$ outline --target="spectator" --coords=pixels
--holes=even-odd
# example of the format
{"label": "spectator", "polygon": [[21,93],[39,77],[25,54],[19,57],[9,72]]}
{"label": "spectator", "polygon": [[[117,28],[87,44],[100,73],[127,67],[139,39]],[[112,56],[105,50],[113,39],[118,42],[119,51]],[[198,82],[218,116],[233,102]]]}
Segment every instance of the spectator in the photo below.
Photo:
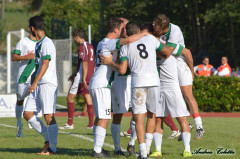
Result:
{"label": "spectator", "polygon": [[229,77],[232,71],[232,70],[228,63],[228,58],[225,56],[223,56],[221,62],[222,62],[221,66],[218,67],[217,71],[217,75],[220,76],[224,76]]}
{"label": "spectator", "polygon": [[202,63],[204,63],[194,67],[194,74],[197,76],[206,76],[204,77],[212,76],[212,74],[216,75],[214,73],[216,70],[213,66],[209,64],[209,57],[205,56],[207,57],[204,57]]}

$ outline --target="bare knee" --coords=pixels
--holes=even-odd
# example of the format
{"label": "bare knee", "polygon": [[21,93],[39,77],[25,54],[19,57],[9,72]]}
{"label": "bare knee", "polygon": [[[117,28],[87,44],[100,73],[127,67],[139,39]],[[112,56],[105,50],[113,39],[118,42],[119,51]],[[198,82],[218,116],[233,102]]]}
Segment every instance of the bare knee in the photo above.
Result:
{"label": "bare knee", "polygon": [[23,116],[26,121],[30,120],[34,115],[34,112],[24,111]]}
{"label": "bare knee", "polygon": [[45,122],[46,120],[47,125],[52,125],[56,124],[56,121],[54,116],[52,115],[54,114],[44,114]]}
{"label": "bare knee", "polygon": [[74,101],[74,99],[76,95],[70,94],[70,92],[66,98],[68,103],[73,103]]}

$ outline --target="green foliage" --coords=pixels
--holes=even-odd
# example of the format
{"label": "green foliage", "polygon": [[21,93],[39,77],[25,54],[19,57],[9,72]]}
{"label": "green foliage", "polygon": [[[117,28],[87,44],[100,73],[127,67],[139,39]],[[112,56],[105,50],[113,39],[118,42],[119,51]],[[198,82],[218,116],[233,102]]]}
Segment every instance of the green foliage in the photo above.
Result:
{"label": "green foliage", "polygon": [[196,77],[194,80],[193,89],[193,93],[198,103],[199,107],[200,110],[204,112],[227,112],[240,111],[240,78],[232,77]]}

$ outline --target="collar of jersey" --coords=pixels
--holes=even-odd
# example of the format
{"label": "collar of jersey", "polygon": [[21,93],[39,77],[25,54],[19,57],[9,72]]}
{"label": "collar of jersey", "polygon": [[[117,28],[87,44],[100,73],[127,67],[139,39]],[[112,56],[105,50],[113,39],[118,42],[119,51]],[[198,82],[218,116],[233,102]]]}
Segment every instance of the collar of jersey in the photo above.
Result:
{"label": "collar of jersey", "polygon": [[167,42],[169,38],[171,31],[171,22],[169,25],[169,29],[166,35],[167,38],[166,41]]}
{"label": "collar of jersey", "polygon": [[37,42],[40,43],[41,43],[46,36],[46,34],[42,39]]}
{"label": "collar of jersey", "polygon": [[37,40],[33,40],[28,36],[27,38],[32,41],[35,42],[37,42]]}

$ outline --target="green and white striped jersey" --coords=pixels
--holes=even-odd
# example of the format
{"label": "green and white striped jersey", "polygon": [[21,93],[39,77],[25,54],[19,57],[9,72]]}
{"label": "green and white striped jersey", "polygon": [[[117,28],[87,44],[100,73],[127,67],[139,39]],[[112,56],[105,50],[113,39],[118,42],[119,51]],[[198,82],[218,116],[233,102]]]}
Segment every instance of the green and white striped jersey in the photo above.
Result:
{"label": "green and white striped jersey", "polygon": [[[17,77],[17,83],[30,83],[31,78],[30,80],[31,75],[34,71],[35,67],[35,60],[33,59],[29,60],[24,60],[20,61],[20,65]],[[17,54],[21,56],[25,56],[30,53],[30,52],[35,50],[36,42],[36,40],[32,40],[28,37],[24,37],[26,38],[21,39],[17,44],[13,52],[13,54]]]}
{"label": "green and white striped jersey", "polygon": [[46,36],[41,39],[41,40],[37,42],[36,47],[36,56],[35,60],[36,66],[36,70],[34,73],[35,76],[37,76],[42,65],[43,60],[47,60],[46,59],[50,61],[47,70],[40,81],[39,80],[38,84],[43,84],[47,83],[52,84],[55,86],[58,86],[56,68],[56,49],[51,39]]}
{"label": "green and white striped jersey", "polygon": [[176,45],[176,44],[180,44],[179,48],[176,48],[179,50],[173,52],[176,52],[172,54],[177,58],[177,61],[182,61],[186,62],[185,57],[181,55],[181,54],[183,47],[185,47],[184,39],[181,29],[177,25],[170,23],[169,31],[164,35],[160,36],[160,41],[165,44],[169,46]]}

